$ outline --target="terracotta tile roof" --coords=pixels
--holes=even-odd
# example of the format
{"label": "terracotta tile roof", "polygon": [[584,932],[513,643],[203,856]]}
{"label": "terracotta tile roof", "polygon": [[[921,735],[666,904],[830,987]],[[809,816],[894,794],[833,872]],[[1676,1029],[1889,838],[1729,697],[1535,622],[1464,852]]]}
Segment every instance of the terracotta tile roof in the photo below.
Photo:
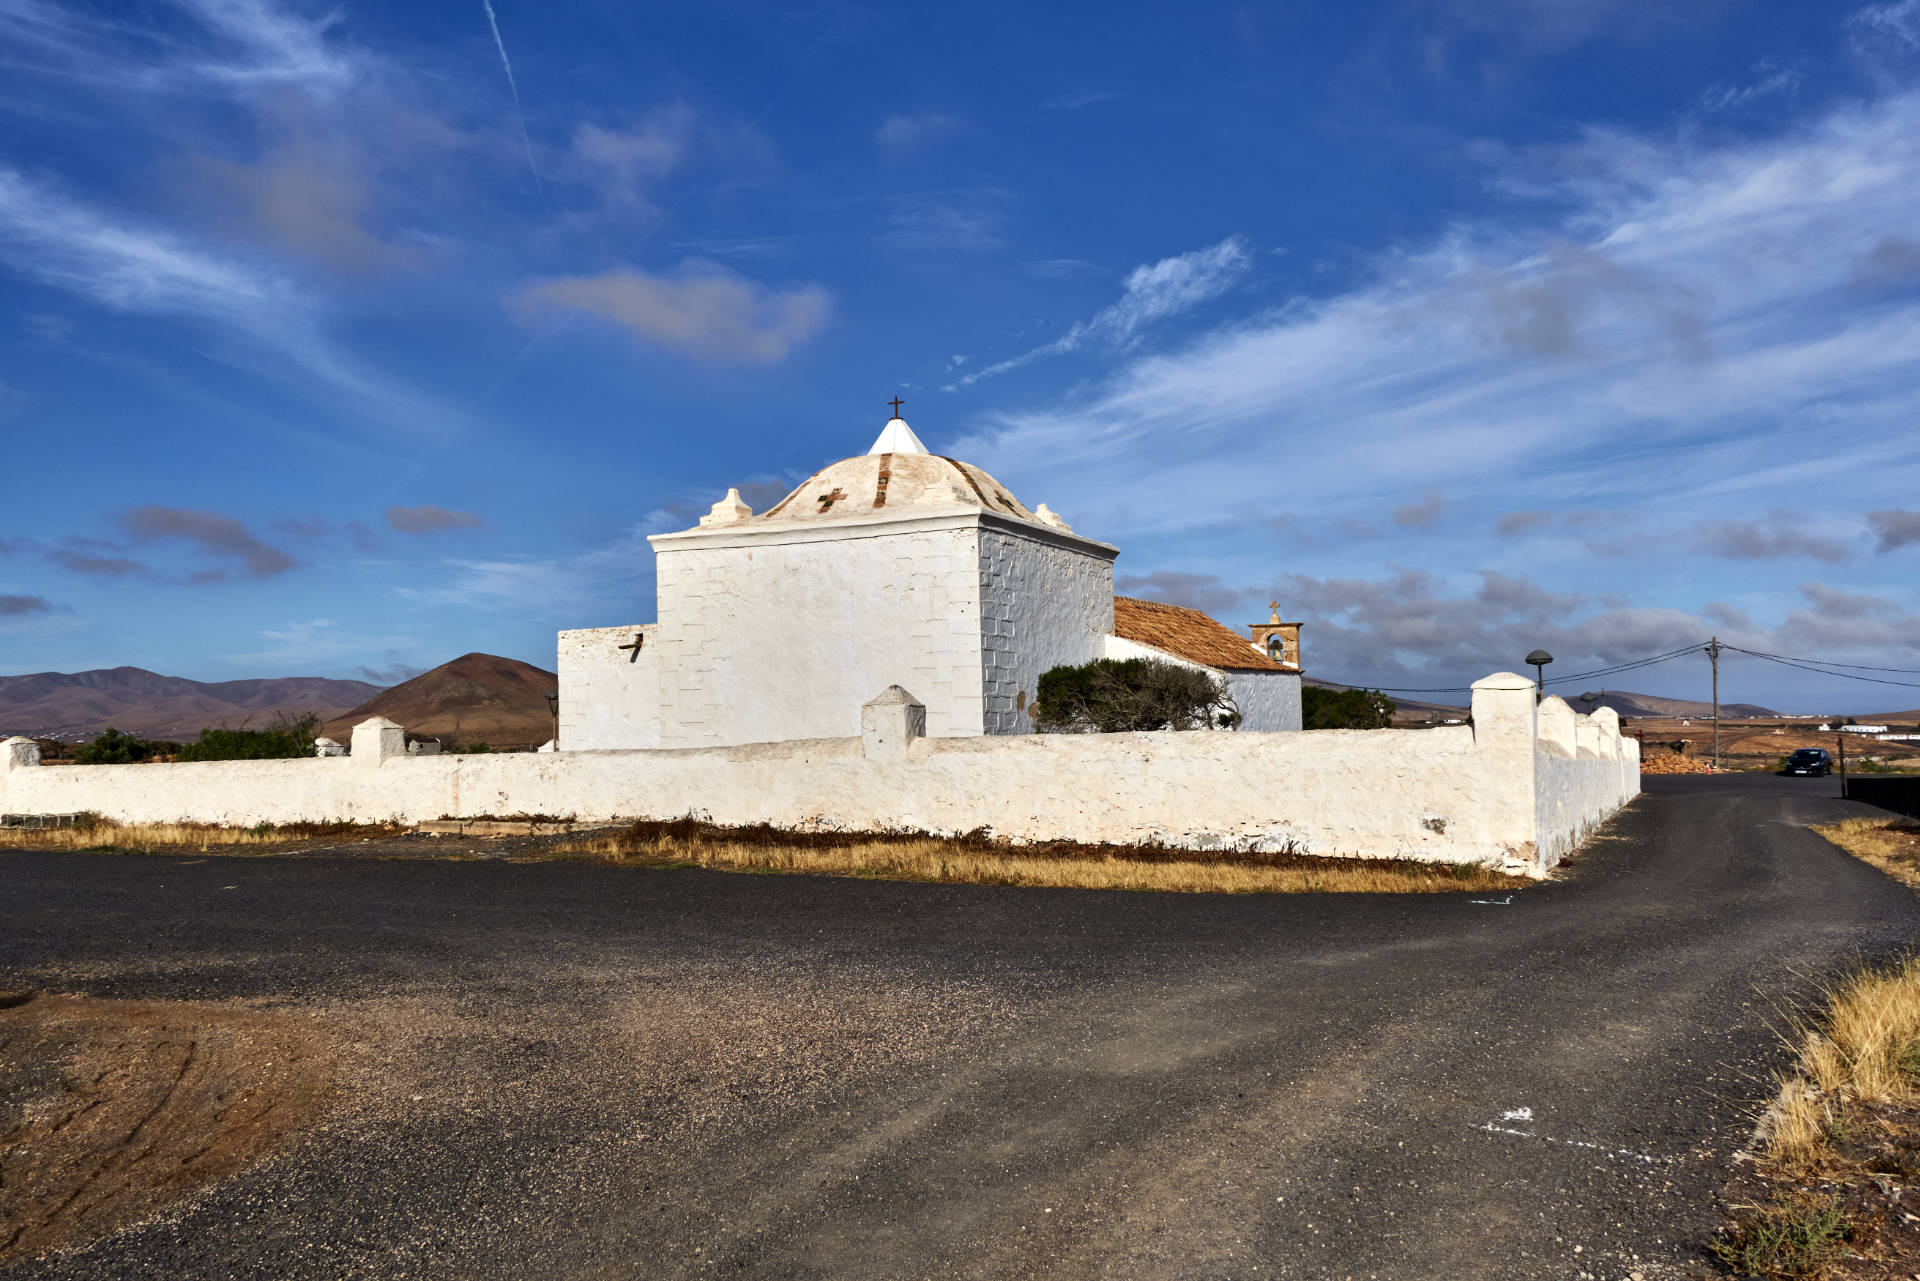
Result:
{"label": "terracotta tile roof", "polygon": [[1253,646],[1251,641],[1198,610],[1115,595],[1115,633],[1118,637],[1157,649],[1192,662],[1219,669],[1295,672],[1299,669],[1272,660]]}

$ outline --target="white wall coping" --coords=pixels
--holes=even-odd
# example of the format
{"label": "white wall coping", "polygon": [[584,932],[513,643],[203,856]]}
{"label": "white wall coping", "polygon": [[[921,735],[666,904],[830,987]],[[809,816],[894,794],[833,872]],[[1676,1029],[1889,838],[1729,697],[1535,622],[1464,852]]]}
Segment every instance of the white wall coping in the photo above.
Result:
{"label": "white wall coping", "polygon": [[942,508],[903,508],[900,512],[859,515],[833,521],[729,525],[650,535],[647,539],[657,552],[692,548],[727,548],[823,542],[968,528],[990,528],[1111,561],[1119,556],[1119,547],[1044,525],[968,506],[956,505]]}

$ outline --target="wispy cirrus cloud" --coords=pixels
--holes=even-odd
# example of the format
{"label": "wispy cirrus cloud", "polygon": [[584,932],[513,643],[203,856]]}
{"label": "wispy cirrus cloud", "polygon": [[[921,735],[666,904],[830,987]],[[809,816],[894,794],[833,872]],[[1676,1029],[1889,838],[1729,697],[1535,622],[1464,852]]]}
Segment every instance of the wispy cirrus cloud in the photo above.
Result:
{"label": "wispy cirrus cloud", "polygon": [[996,188],[985,187],[937,193],[903,193],[889,198],[883,238],[892,248],[910,252],[954,252],[979,253],[1000,249],[1006,242],[1006,231],[1015,201],[1012,193]]}
{"label": "wispy cirrus cloud", "polygon": [[264,645],[250,652],[221,654],[219,659],[243,668],[277,670],[312,669],[369,654],[413,651],[420,646],[416,637],[401,635],[371,635],[358,633],[327,618],[293,621],[258,632]]}
{"label": "wispy cirrus cloud", "polygon": [[1095,342],[1125,347],[1147,326],[1223,295],[1246,274],[1252,263],[1251,249],[1244,237],[1234,236],[1209,247],[1137,267],[1127,278],[1122,298],[1086,321],[1078,322],[1052,342],[971,373],[945,389],[963,387],[1051,356],[1062,355]]}
{"label": "wispy cirrus cloud", "polygon": [[274,370],[276,363],[336,399],[344,395],[377,421],[437,432],[449,430],[455,421],[447,410],[365,368],[341,351],[325,331],[326,306],[286,271],[264,261],[215,250],[187,237],[67,196],[51,184],[31,179],[16,169],[0,166],[0,265],[97,305],[121,313],[200,322],[232,345],[215,352],[250,374]]}
{"label": "wispy cirrus cloud", "polygon": [[[1682,510],[1788,505],[1815,487],[1866,477],[1889,494],[1920,482],[1908,439],[1920,366],[1920,297],[1905,289],[1864,304],[1853,282],[1856,264],[1911,226],[1911,191],[1920,188],[1920,93],[1845,105],[1774,137],[1718,145],[1596,132],[1567,149],[1484,155],[1492,185],[1515,192],[1515,210],[1456,226],[1430,246],[1382,255],[1359,287],[1272,307],[1222,326],[1175,350],[1131,358],[1100,383],[1049,408],[988,412],[972,435],[950,446],[1012,482],[1044,474],[1085,525],[1118,533],[1192,528],[1228,513],[1270,510],[1272,477],[1285,476],[1305,515],[1332,515],[1387,494],[1482,487],[1497,475],[1505,499],[1549,509],[1567,492],[1608,495],[1607,504]],[[1823,445],[1805,448],[1814,421]]]}
{"label": "wispy cirrus cloud", "polygon": [[[90,11],[33,0],[8,0],[0,6],[0,38],[32,55],[14,66],[27,73],[95,83],[122,91],[272,91],[296,88],[315,93],[336,93],[359,81],[361,55],[328,37],[334,18],[311,19],[265,0],[180,0],[157,22],[141,21],[151,15],[132,9],[101,8]],[[193,39],[168,26],[184,16]]]}
{"label": "wispy cirrus cloud", "polygon": [[895,162],[901,162],[913,156],[935,141],[958,134],[965,129],[965,122],[955,115],[939,112],[924,112],[916,114],[894,114],[887,117],[876,132],[875,141],[883,155]]}

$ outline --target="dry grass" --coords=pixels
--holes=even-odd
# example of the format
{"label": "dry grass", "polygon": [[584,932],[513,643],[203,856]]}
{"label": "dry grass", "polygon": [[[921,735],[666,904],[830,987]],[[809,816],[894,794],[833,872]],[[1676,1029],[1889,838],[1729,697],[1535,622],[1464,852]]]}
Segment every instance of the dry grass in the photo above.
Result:
{"label": "dry grass", "polygon": [[1904,820],[1849,818],[1833,824],[1817,825],[1812,829],[1836,845],[1916,889],[1920,889],[1920,823]]}
{"label": "dry grass", "polygon": [[1793,1020],[1786,1034],[1799,1051],[1794,1068],[1780,1077],[1778,1093],[1763,1122],[1761,1159],[1749,1172],[1736,1176],[1737,1200],[1709,1251],[1736,1276],[1805,1281],[1907,1277],[1919,1242],[1908,1223],[1892,1219],[1920,1166],[1920,1004],[1920,958],[1911,957],[1885,968],[1857,970],[1827,988],[1825,1005],[1815,1020]]}
{"label": "dry grass", "polygon": [[739,871],[794,873],[967,884],[1220,893],[1350,892],[1385,893],[1510,890],[1534,883],[1481,865],[1460,866],[1399,860],[1316,858],[1285,852],[1225,852],[1206,854],[1154,846],[1047,845],[1014,847],[979,834],[944,839],[923,834],[790,832],[766,827],[728,828],[688,820],[637,823],[614,832],[553,847],[555,854],[592,857],[608,863],[686,866]]}
{"label": "dry grass", "polygon": [[[1709,1250],[1735,1275],[1812,1281],[1913,1276],[1913,1260],[1920,1255],[1920,1220],[1907,1213],[1900,1197],[1920,1180],[1920,956],[1879,967],[1858,969],[1826,987],[1822,1008],[1812,1019],[1791,1018],[1784,1034],[1797,1053],[1793,1068],[1779,1077],[1776,1096],[1763,1121],[1760,1159],[1750,1171],[1735,1176],[1743,1191]],[[1910,823],[1855,819],[1814,828],[1830,841],[1912,885],[1920,885],[1920,833]]]}
{"label": "dry grass", "polygon": [[74,827],[0,831],[0,847],[14,846],[45,850],[91,850],[124,852],[189,851],[204,853],[265,852],[318,842],[341,842],[395,835],[402,829],[388,826],[341,823],[260,824],[249,829],[190,823],[126,824],[84,816]]}
{"label": "dry grass", "polygon": [[[1830,1140],[1836,1129],[1846,1131],[1851,1106],[1907,1105],[1920,1101],[1916,1069],[1920,1069],[1920,957],[1911,957],[1887,969],[1856,971],[1826,989],[1825,1007],[1817,1021],[1793,1020],[1788,1034],[1800,1048],[1796,1068],[1780,1080],[1780,1089],[1767,1121],[1767,1153],[1783,1166],[1798,1171],[1818,1169],[1831,1157]],[[1920,886],[1920,829],[1904,821],[1856,818],[1812,828],[1836,845],[1913,886]]]}
{"label": "dry grass", "polygon": [[1786,1167],[1800,1171],[1819,1169],[1829,1161],[1831,1138],[1850,1129],[1849,1113],[1853,1105],[1909,1105],[1920,1101],[1916,1072],[1920,1070],[1920,958],[1909,958],[1887,969],[1857,971],[1829,988],[1825,1008],[1816,1024],[1797,1023],[1793,1033],[1802,1045],[1795,1070],[1784,1079],[1767,1126],[1767,1154]]}

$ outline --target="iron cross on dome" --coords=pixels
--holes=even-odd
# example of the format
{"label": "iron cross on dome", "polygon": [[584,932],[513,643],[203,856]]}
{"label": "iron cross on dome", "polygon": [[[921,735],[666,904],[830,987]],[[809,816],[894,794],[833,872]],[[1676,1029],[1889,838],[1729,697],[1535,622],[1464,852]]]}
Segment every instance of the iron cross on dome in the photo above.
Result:
{"label": "iron cross on dome", "polygon": [[629,659],[630,663],[636,662],[639,654],[644,644],[644,634],[636,631],[633,642],[616,647],[621,650],[630,651]]}

